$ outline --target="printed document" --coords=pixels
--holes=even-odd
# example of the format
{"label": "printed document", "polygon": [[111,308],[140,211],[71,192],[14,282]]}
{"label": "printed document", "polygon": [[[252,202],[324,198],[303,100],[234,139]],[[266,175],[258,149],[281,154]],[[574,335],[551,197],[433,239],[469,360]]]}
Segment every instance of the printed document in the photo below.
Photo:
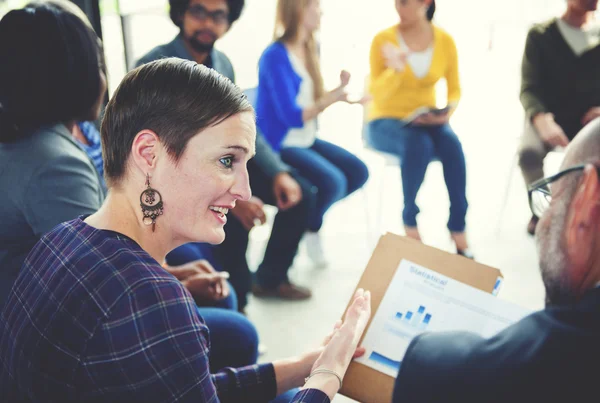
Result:
{"label": "printed document", "polygon": [[452,279],[403,258],[376,312],[361,345],[366,348],[366,355],[355,360],[390,376],[396,377],[406,350],[411,340],[420,333],[435,331],[470,331],[489,338],[532,312],[528,310],[495,297],[502,278],[498,278],[495,291],[491,294]]}

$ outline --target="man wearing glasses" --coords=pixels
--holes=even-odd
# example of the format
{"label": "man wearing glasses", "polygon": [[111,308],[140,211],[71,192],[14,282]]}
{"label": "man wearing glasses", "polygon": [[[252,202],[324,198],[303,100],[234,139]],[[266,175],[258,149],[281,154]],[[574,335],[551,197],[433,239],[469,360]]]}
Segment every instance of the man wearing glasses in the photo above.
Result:
{"label": "man wearing glasses", "polygon": [[536,232],[540,268],[546,291],[546,308],[525,318],[488,340],[473,334],[460,332],[423,334],[413,339],[403,360],[396,382],[393,402],[595,402],[599,400],[597,367],[600,356],[600,119],[597,118],[579,133],[568,146],[561,171],[556,175],[533,184],[529,189],[531,210],[540,219]]}
{"label": "man wearing glasses", "polygon": [[[211,250],[216,260],[211,262],[215,267],[230,272],[230,281],[237,293],[239,311],[244,312],[252,281],[246,258],[249,231],[256,225],[264,223],[266,218],[263,208],[263,202],[278,207],[279,211],[275,219],[263,261],[256,272],[256,283],[267,291],[265,295],[291,300],[306,299],[312,295],[307,288],[290,283],[287,274],[297,252],[299,243],[305,231],[308,213],[314,202],[314,195],[311,184],[294,173],[271,148],[261,134],[257,133],[255,158],[249,162],[248,169],[254,197],[248,201],[238,201],[225,227],[226,237],[224,243]],[[229,58],[223,53],[214,48],[215,42],[223,36],[240,16],[244,6],[244,0],[170,0],[170,18],[180,28],[180,32],[171,42],[154,48],[137,62],[136,66],[165,57],[177,57],[194,61],[214,69],[235,83],[235,73]],[[175,250],[172,255],[167,256],[167,262],[172,257],[180,261],[184,258]]]}

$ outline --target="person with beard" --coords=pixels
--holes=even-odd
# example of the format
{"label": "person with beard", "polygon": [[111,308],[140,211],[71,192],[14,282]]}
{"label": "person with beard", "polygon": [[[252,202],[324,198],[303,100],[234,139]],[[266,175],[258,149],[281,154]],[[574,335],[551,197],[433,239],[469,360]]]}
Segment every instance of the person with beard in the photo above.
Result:
{"label": "person with beard", "polygon": [[596,119],[577,134],[569,145],[559,173],[535,183],[529,188],[529,197],[532,213],[540,218],[536,233],[541,272],[546,291],[546,308],[527,317],[489,339],[485,339],[473,334],[459,332],[423,334],[413,339],[407,350],[396,380],[393,402],[577,402],[598,401],[597,374],[594,370],[600,357],[600,227],[600,119]]}
{"label": "person with beard", "polygon": [[[533,26],[528,33],[522,63],[522,78],[520,99],[526,115],[525,126],[518,151],[520,168],[527,186],[544,176],[543,165],[545,156],[556,147],[565,147],[584,126],[595,118],[600,116],[600,38],[600,25],[594,15],[599,0],[566,0],[567,8],[563,16]],[[527,227],[528,234],[534,235],[538,219],[532,216]]]}
{"label": "person with beard", "polygon": [[[230,281],[237,293],[239,310],[243,313],[247,302],[247,296],[252,286],[252,280],[246,257],[249,232],[254,226],[266,222],[263,202],[278,207],[279,211],[275,218],[272,231],[263,260],[256,274],[256,286],[262,291],[259,295],[290,300],[308,299],[311,295],[310,289],[290,283],[287,273],[293,262],[300,240],[306,229],[307,218],[315,197],[310,183],[292,171],[271,148],[259,132],[256,141],[256,157],[249,162],[248,168],[254,197],[247,201],[238,201],[225,228],[227,236],[224,242],[214,249],[213,265],[231,273]],[[235,82],[235,74],[232,64],[225,54],[214,48],[215,42],[224,35],[240,16],[244,6],[244,0],[170,0],[170,18],[181,30],[171,42],[154,48],[137,62],[137,66],[165,57],[177,57],[197,62],[213,69]],[[184,250],[174,250],[166,259],[181,262],[185,257],[180,254]]]}

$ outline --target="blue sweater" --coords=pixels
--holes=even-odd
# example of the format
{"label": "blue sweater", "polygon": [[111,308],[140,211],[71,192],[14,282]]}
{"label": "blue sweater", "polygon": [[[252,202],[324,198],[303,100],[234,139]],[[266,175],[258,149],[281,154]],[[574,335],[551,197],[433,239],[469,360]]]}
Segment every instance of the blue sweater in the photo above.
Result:
{"label": "blue sweater", "polygon": [[263,53],[259,62],[259,81],[255,108],[257,116],[257,124],[267,140],[275,151],[280,151],[282,143],[289,130],[293,128],[302,128],[304,124],[302,117],[303,108],[296,103],[302,79],[295,71],[292,66],[287,49],[281,42],[273,42]]}

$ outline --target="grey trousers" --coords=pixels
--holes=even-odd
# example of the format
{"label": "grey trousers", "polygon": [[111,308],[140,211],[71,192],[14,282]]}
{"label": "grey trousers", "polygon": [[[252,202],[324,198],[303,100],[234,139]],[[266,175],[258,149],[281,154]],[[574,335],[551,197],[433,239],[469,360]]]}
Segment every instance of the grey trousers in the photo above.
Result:
{"label": "grey trousers", "polygon": [[526,186],[528,186],[535,181],[544,177],[543,163],[546,156],[552,149],[552,147],[543,142],[538,132],[529,120],[526,120],[524,130],[518,150],[518,160]]}

